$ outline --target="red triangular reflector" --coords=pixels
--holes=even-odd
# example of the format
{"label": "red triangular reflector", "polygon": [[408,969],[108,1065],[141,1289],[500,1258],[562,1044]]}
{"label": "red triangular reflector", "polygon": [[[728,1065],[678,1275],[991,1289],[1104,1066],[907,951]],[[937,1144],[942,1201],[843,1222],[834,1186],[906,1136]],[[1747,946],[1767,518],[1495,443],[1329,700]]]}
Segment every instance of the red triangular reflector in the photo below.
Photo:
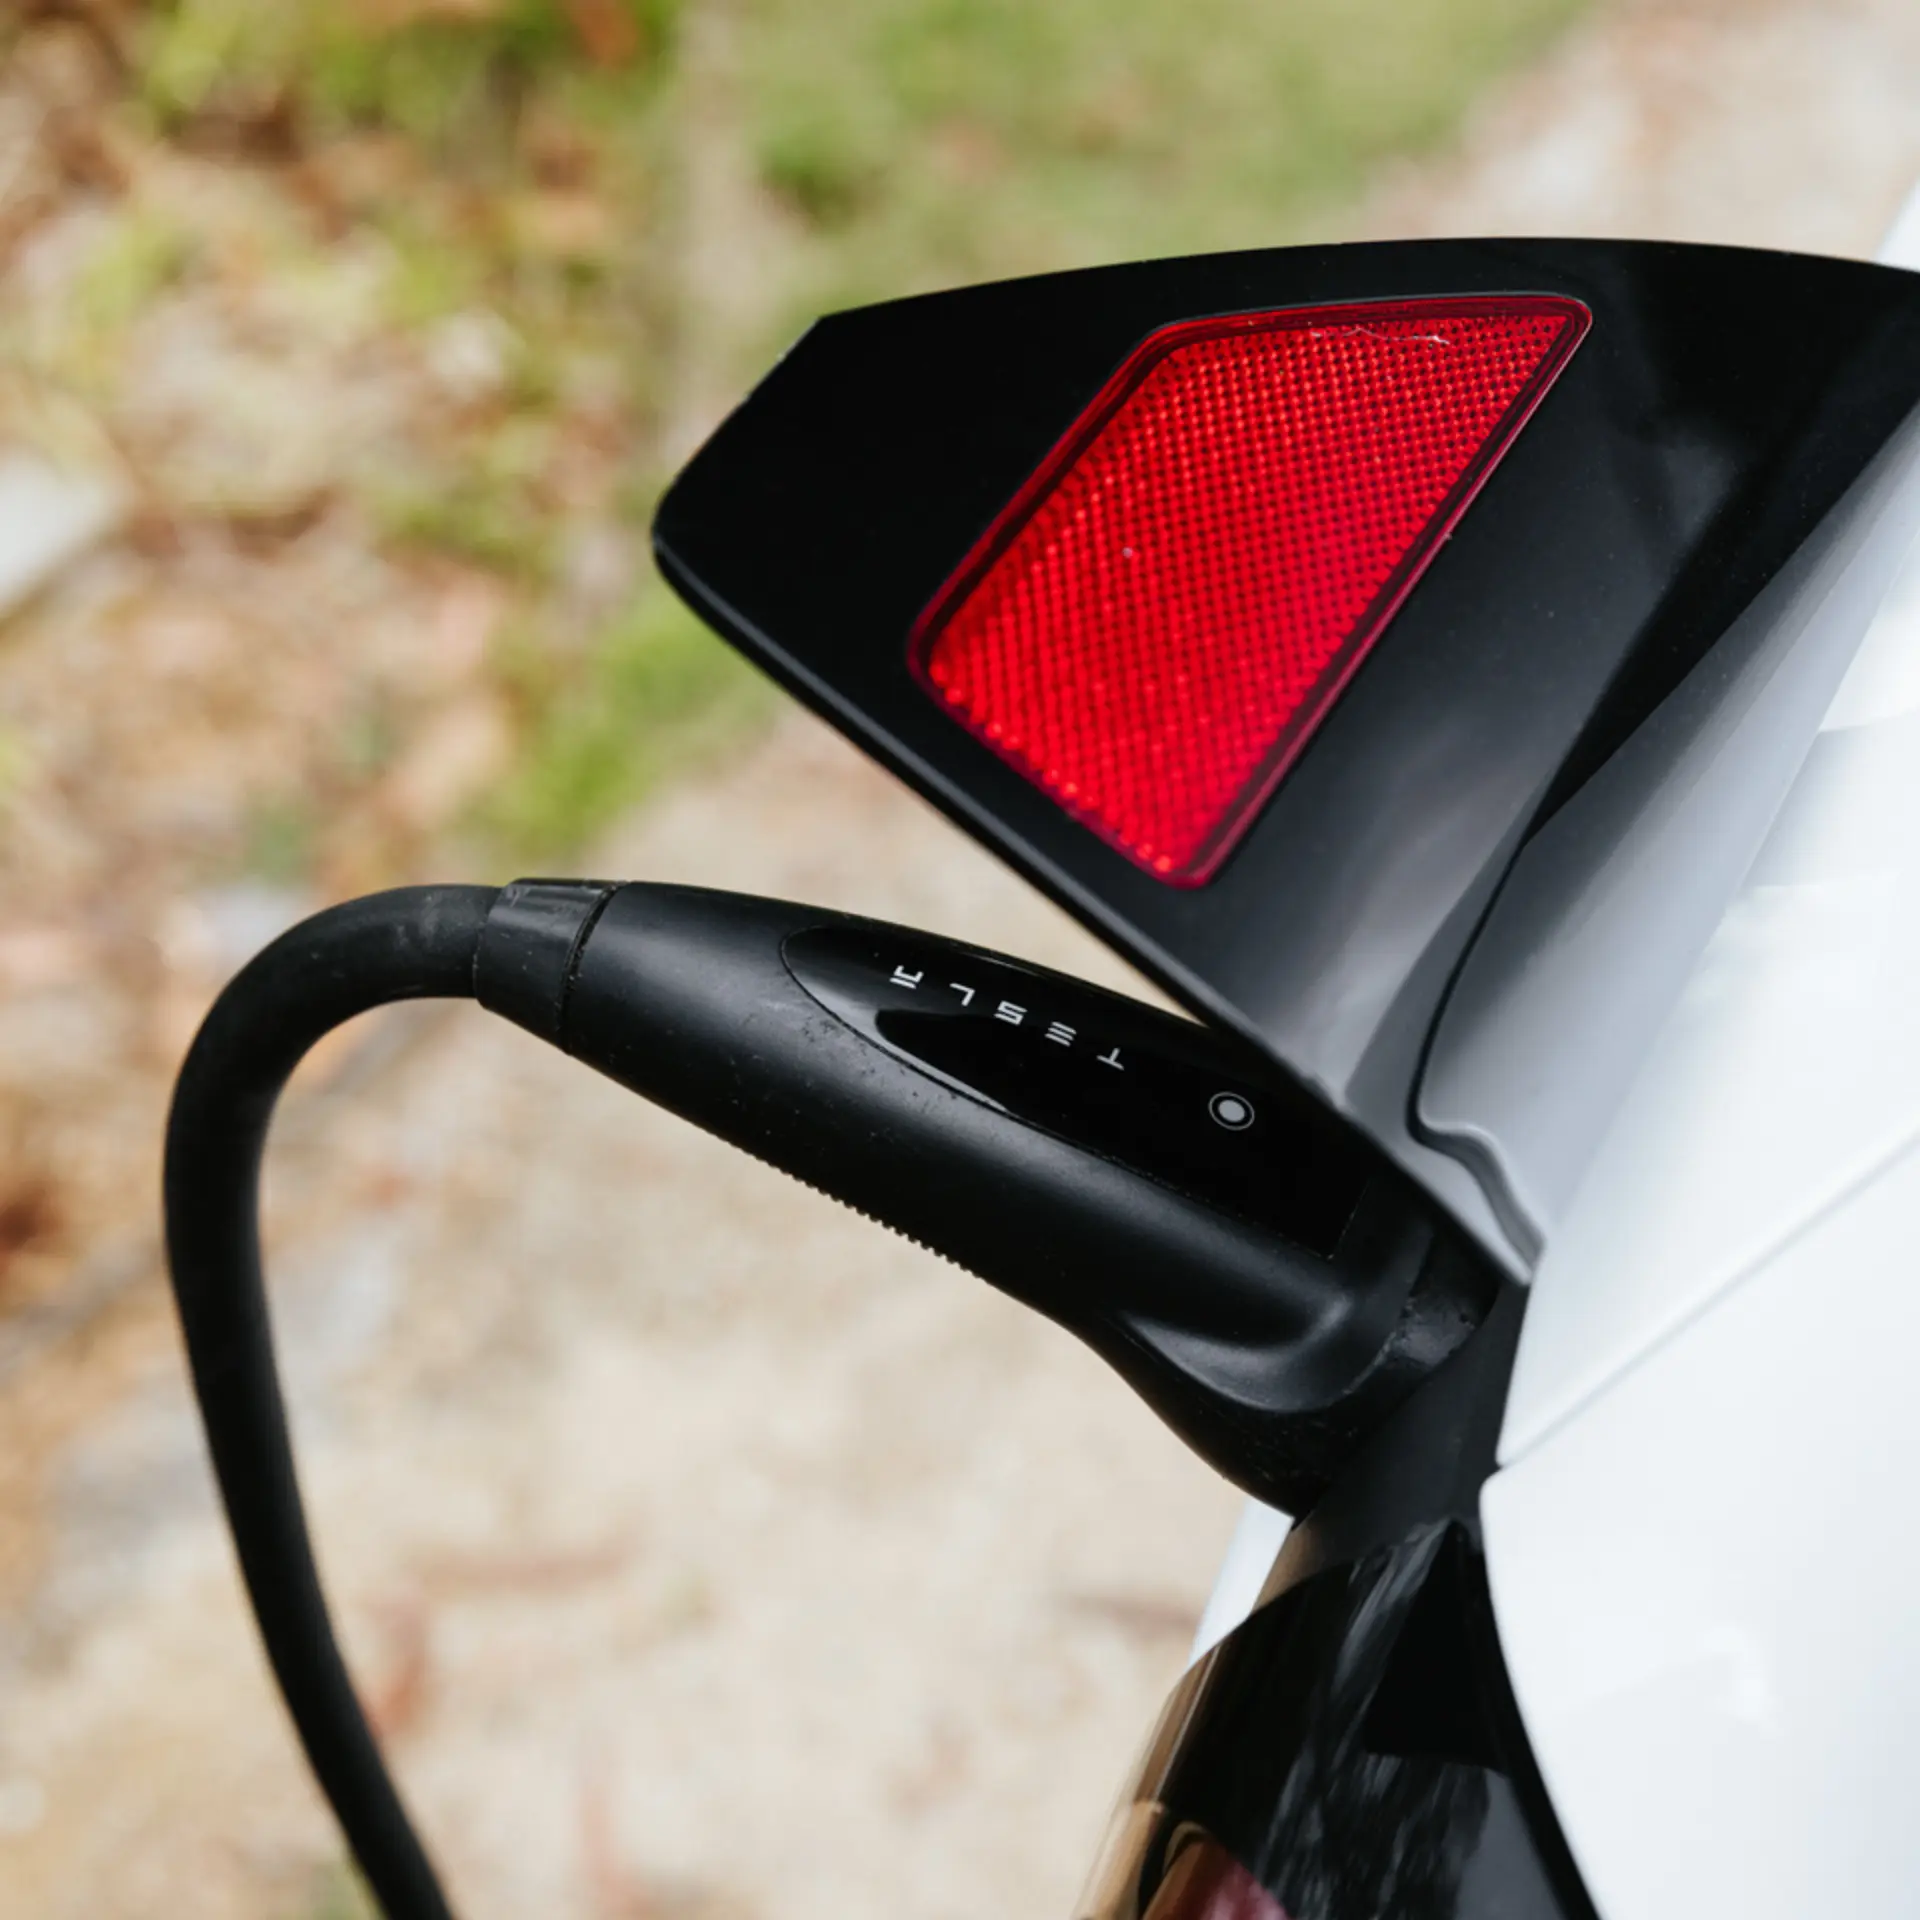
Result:
{"label": "red triangular reflector", "polygon": [[1440,299],[1279,312],[1184,323],[1149,336],[1076,423],[922,618],[913,643],[916,669],[950,709],[1007,760],[1136,862],[1166,880],[1197,885],[1217,868],[1326,712],[1583,336],[1590,316],[1576,301],[1546,297]]}

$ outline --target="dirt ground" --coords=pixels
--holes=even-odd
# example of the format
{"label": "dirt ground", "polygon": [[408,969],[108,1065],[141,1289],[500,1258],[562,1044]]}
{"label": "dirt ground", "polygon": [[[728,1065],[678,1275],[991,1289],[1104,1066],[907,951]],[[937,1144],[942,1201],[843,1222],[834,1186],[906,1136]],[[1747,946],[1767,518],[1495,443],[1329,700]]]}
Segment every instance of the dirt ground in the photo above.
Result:
{"label": "dirt ground", "polygon": [[[356,1665],[463,1912],[484,1920],[526,1915],[1057,1915],[1067,1907],[1130,1755],[1179,1664],[1238,1503],[1070,1340],[932,1260],[468,1012],[396,1014],[291,1103],[271,1174],[277,1296],[308,1485]],[[353,1912],[330,1826],[304,1775],[244,1621],[146,1244],[131,1227],[71,1303],[0,1344],[0,1424],[35,1465],[35,1517],[0,1563],[0,1913],[305,1920]],[[1352,234],[1549,230],[1649,234],[1867,253],[1920,169],[1920,14],[1902,0],[1672,1],[1608,9],[1485,106],[1448,160],[1389,180],[1340,226]],[[912,921],[1125,985],[1094,943],[817,725],[799,715],[623,826],[591,863],[604,872],[736,886]],[[62,1072],[86,1073],[91,1039],[44,989],[70,957],[16,938],[0,944],[12,1012]],[[181,902],[177,938],[200,981],[271,921],[274,901]],[[458,672],[489,612],[456,580],[414,611],[437,642],[406,654],[410,672]],[[190,617],[148,634],[160,666],[193,659]],[[84,637],[90,575],[73,589],[65,633]],[[315,608],[316,635],[352,610]]]}

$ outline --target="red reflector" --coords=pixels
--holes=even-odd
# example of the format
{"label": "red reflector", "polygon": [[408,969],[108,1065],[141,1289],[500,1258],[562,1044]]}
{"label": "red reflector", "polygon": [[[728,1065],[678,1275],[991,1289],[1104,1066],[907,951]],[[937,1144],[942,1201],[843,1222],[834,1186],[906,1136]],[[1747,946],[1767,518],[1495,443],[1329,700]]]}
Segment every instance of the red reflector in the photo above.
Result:
{"label": "red reflector", "polygon": [[1296,310],[1183,323],[1152,334],[1114,375],[921,618],[912,643],[915,669],[957,717],[1031,780],[1141,866],[1172,883],[1201,884],[1217,868],[1308,739],[1585,333],[1591,317],[1579,302],[1542,296],[1443,299]]}

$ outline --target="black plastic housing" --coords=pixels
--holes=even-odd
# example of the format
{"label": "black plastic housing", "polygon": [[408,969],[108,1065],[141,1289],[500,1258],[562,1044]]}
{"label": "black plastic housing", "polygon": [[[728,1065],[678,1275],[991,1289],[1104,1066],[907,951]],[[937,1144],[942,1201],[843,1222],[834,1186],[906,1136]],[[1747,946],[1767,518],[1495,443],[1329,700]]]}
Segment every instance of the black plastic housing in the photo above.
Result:
{"label": "black plastic housing", "polygon": [[[1853,512],[1850,491],[1920,403],[1920,276],[1854,262],[1665,243],[1501,239],[1301,248],[1124,265],[942,293],[832,316],[812,328],[700,451],[660,506],[654,538],[666,577],[723,635],[1076,914],[1199,1014],[1244,1036],[1372,1138],[1516,1274],[1526,1271],[1538,1240],[1460,1136],[1425,1131],[1412,1110],[1426,1050],[1461,963],[1522,848],[1697,668],[1715,685],[1715,649],[1770,582]],[[1309,305],[1485,294],[1562,296],[1591,310],[1592,330],[1228,861],[1203,887],[1172,888],[1137,868],[955,721],[914,678],[908,651],[916,622],[984,532],[1141,339],[1175,321]]]}
{"label": "black plastic housing", "polygon": [[[907,930],[787,904],[681,887],[573,888],[570,923],[526,903],[535,883],[506,890],[475,972],[480,1000],[645,1096],[958,1263],[1085,1338],[1218,1470],[1263,1499],[1297,1511],[1309,1503],[1357,1441],[1477,1325],[1493,1293],[1491,1275],[1413,1182],[1239,1043],[1081,982]],[[1039,1016],[1080,1036],[1112,1032],[1191,1077],[1216,1067],[1219,1086],[1278,1123],[1276,1149],[1342,1184],[1335,1225],[1295,1166],[1276,1160],[1270,1182],[1248,1182],[1244,1205],[1176,1151],[1154,1154],[1151,1125],[1117,1132],[1099,1102],[1047,1124],[1008,1105],[1005,1058],[989,1046],[977,1085],[959,1054],[936,1067],[864,1020],[820,969],[820,940],[832,935],[850,952],[944,957],[951,977],[1021,981],[1035,1021],[1026,1043],[1047,1067],[1057,1060]],[[557,1021],[524,994],[529,939],[565,956],[565,1002]],[[989,1043],[1005,1038],[989,1016],[979,1028]],[[1289,1190],[1301,1225],[1286,1232]]]}

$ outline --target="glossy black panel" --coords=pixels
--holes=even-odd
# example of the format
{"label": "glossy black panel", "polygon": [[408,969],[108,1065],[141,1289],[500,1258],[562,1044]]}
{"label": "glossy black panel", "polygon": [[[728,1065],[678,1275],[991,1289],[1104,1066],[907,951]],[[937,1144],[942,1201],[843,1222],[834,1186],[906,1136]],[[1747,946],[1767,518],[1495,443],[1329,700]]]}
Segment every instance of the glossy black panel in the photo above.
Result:
{"label": "glossy black panel", "polygon": [[[1670,245],[1515,241],[1303,249],[1112,268],[938,295],[835,317],[810,332],[703,450],[663,503],[655,535],[668,576],[730,637],[1192,1005],[1237,1028],[1368,1131],[1508,1259],[1518,1258],[1469,1175],[1408,1133],[1409,1090],[1445,986],[1517,848],[1548,811],[1586,778],[1807,538],[1920,396],[1920,277],[1844,262]],[[1186,891],[1159,884],[1077,824],[932,702],[908,670],[914,619],[1126,353],[1156,327],[1202,315],[1344,300],[1490,292],[1558,294],[1591,308],[1593,331],[1245,840],[1209,885]]]}
{"label": "glossy black panel", "polygon": [[810,929],[787,938],[783,955],[796,978],[816,999],[873,1040],[978,1098],[1187,1195],[1282,1234],[1324,1257],[1333,1254],[1376,1164],[1376,1155],[1320,1106],[1281,1078],[1242,1042],[1076,980],[908,932],[842,925]]}
{"label": "glossy black panel", "polygon": [[1468,1526],[1441,1522],[1283,1591],[1188,1673],[1171,1698],[1089,1902],[1089,1920],[1137,1920],[1175,1904],[1158,1897],[1179,1852],[1199,1833],[1213,1840],[1295,1920],[1592,1920],[1592,1913],[1531,1766],[1499,1657],[1480,1558]]}

